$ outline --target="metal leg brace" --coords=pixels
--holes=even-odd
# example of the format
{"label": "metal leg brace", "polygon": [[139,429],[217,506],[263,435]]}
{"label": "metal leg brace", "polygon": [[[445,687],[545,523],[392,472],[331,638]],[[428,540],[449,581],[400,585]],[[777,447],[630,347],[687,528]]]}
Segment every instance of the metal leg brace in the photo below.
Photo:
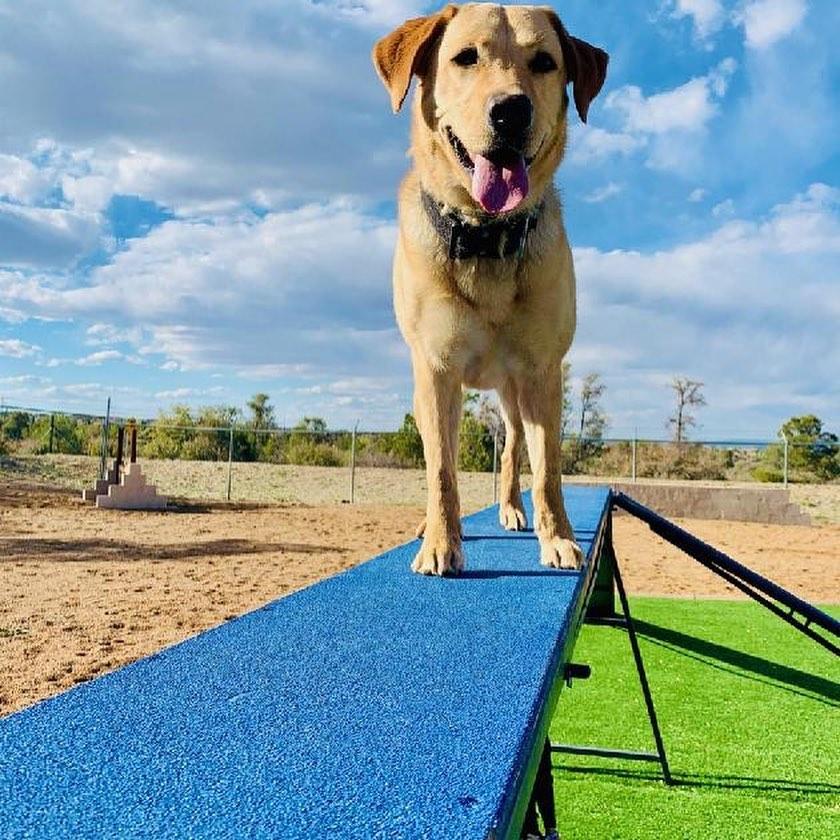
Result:
{"label": "metal leg brace", "polygon": [[[523,838],[541,838],[541,840],[556,840],[556,816],[551,761],[551,743],[546,740],[535,780],[531,801],[527,810],[522,832]],[[542,820],[544,827],[544,834],[540,831],[538,823],[538,813]]]}
{"label": "metal leg brace", "polygon": [[620,599],[622,614],[588,616],[586,620],[590,623],[596,625],[618,626],[627,630],[640,684],[644,698],[648,716],[656,747],[656,753],[588,746],[557,744],[551,744],[551,752],[630,760],[655,762],[660,764],[664,781],[670,786],[673,782],[648,680],[625,590],[616,558],[612,555],[609,559],[612,569],[612,576]]}

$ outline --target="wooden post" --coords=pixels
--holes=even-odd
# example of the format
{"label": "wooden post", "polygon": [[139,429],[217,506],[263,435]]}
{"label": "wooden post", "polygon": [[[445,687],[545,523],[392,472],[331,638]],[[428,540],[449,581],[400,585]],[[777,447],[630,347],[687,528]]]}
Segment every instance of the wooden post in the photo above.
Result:
{"label": "wooden post", "polygon": [[53,453],[54,438],[55,424],[55,415],[51,413],[50,418],[49,447],[48,450],[50,455]]}
{"label": "wooden post", "polygon": [[137,429],[136,424],[132,423],[130,427],[131,438],[130,439],[130,463],[136,463],[137,459]]}
{"label": "wooden post", "polygon": [[115,475],[116,483],[120,484],[120,475],[121,467],[124,455],[124,427],[118,427],[117,442],[117,452],[115,462]]}

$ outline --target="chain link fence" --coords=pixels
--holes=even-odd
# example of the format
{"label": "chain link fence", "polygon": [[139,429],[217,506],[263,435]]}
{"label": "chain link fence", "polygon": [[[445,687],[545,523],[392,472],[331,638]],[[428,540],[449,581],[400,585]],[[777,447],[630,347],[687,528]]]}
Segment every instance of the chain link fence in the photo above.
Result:
{"label": "chain link fence", "polygon": [[[320,420],[308,420],[294,427],[259,428],[235,420],[228,425],[176,425],[153,420],[137,420],[137,454],[153,473],[163,474],[162,463],[179,464],[186,482],[169,479],[161,491],[184,496],[188,481],[200,481],[209,498],[244,500],[282,497],[282,489],[272,486],[283,479],[269,467],[300,468],[296,479],[308,478],[331,483],[334,501],[358,502],[360,473],[366,481],[382,481],[382,470],[419,470],[423,466],[422,443],[415,426],[407,424],[394,432],[328,428]],[[564,474],[634,481],[649,479],[773,481],[786,486],[790,480],[829,481],[840,472],[840,454],[830,441],[750,440],[719,440],[676,443],[664,440],[619,437],[599,439],[569,438],[562,443]],[[0,452],[7,462],[47,455],[89,456],[77,462],[80,486],[104,474],[107,459],[115,456],[118,427],[134,421],[124,418],[48,411],[4,405],[0,409]],[[499,467],[505,432],[474,424],[461,429],[461,469],[485,476],[486,498],[497,499]]]}

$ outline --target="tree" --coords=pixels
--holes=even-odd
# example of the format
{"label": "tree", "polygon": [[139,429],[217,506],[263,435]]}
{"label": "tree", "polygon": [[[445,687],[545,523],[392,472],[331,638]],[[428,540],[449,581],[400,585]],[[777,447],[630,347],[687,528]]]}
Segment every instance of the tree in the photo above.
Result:
{"label": "tree", "polygon": [[17,411],[13,411],[4,414],[0,423],[5,436],[8,440],[19,441],[27,436],[33,423],[33,417],[25,412]]}
{"label": "tree", "polygon": [[322,418],[318,417],[305,417],[295,425],[292,431],[292,436],[307,437],[312,440],[319,443],[327,441],[327,433],[328,429],[326,421]]}
{"label": "tree", "polygon": [[572,414],[572,385],[571,380],[572,376],[571,365],[570,361],[564,360],[561,367],[561,391],[562,395],[561,416],[561,441],[567,437],[569,424]]}
{"label": "tree", "polygon": [[250,422],[255,431],[273,428],[275,425],[274,408],[269,402],[269,395],[261,392],[256,394],[248,401],[247,405],[251,412],[251,418]]}
{"label": "tree", "polygon": [[[36,454],[44,454],[50,452],[65,454],[84,454],[86,450],[86,441],[82,430],[74,418],[64,415],[56,414],[51,421],[51,416],[42,416],[37,418],[31,427],[30,436],[36,441],[35,450]],[[52,448],[49,447],[52,439]]]}
{"label": "tree", "polygon": [[[836,434],[826,431],[820,418],[812,414],[789,418],[782,426],[779,434],[788,441],[788,467],[797,480],[830,480],[840,476],[840,440]],[[783,473],[784,447],[780,444],[768,447],[762,458],[762,464],[756,471],[756,477],[765,480],[781,480]]]}
{"label": "tree", "polygon": [[254,431],[253,436],[253,447],[255,456],[261,460],[275,460],[277,446],[270,436],[261,437],[259,432],[275,428],[274,408],[269,402],[269,395],[258,391],[247,404],[251,413],[250,424]]}
{"label": "tree", "polygon": [[679,444],[687,440],[687,431],[696,426],[696,419],[691,410],[707,404],[702,391],[705,383],[681,377],[674,377],[669,387],[674,391],[676,399],[676,406],[674,415],[669,418],[667,424],[673,431],[674,441]]}
{"label": "tree", "polygon": [[410,413],[406,413],[401,428],[393,436],[391,440],[390,453],[407,466],[417,467],[422,465],[424,461],[424,453],[422,440],[414,416]]}
{"label": "tree", "polygon": [[600,402],[606,389],[605,384],[600,381],[600,374],[592,372],[585,376],[581,384],[580,395],[580,412],[578,416],[576,433],[571,436],[569,452],[564,460],[564,470],[571,472],[581,471],[584,460],[601,453],[603,433],[607,424],[607,418],[601,407]]}
{"label": "tree", "polygon": [[459,468],[468,471],[492,471],[494,445],[493,436],[488,427],[483,424],[472,410],[465,409],[462,416],[459,432],[459,441],[458,456]]}
{"label": "tree", "polygon": [[606,426],[606,417],[600,406],[600,401],[606,389],[605,384],[600,381],[600,374],[593,372],[586,375],[581,385],[581,402],[579,432],[580,442],[586,439],[599,442]]}

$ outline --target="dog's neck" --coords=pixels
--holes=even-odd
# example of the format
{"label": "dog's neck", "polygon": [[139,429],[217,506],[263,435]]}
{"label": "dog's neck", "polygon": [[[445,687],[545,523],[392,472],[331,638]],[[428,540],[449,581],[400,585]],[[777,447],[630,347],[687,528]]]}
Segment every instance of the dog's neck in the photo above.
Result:
{"label": "dog's neck", "polygon": [[421,195],[424,210],[432,226],[440,237],[450,260],[462,260],[478,258],[499,259],[521,258],[525,252],[529,236],[538,224],[544,204],[540,204],[521,213],[511,214],[499,219],[488,216],[469,219],[453,208],[448,207],[423,189]]}

